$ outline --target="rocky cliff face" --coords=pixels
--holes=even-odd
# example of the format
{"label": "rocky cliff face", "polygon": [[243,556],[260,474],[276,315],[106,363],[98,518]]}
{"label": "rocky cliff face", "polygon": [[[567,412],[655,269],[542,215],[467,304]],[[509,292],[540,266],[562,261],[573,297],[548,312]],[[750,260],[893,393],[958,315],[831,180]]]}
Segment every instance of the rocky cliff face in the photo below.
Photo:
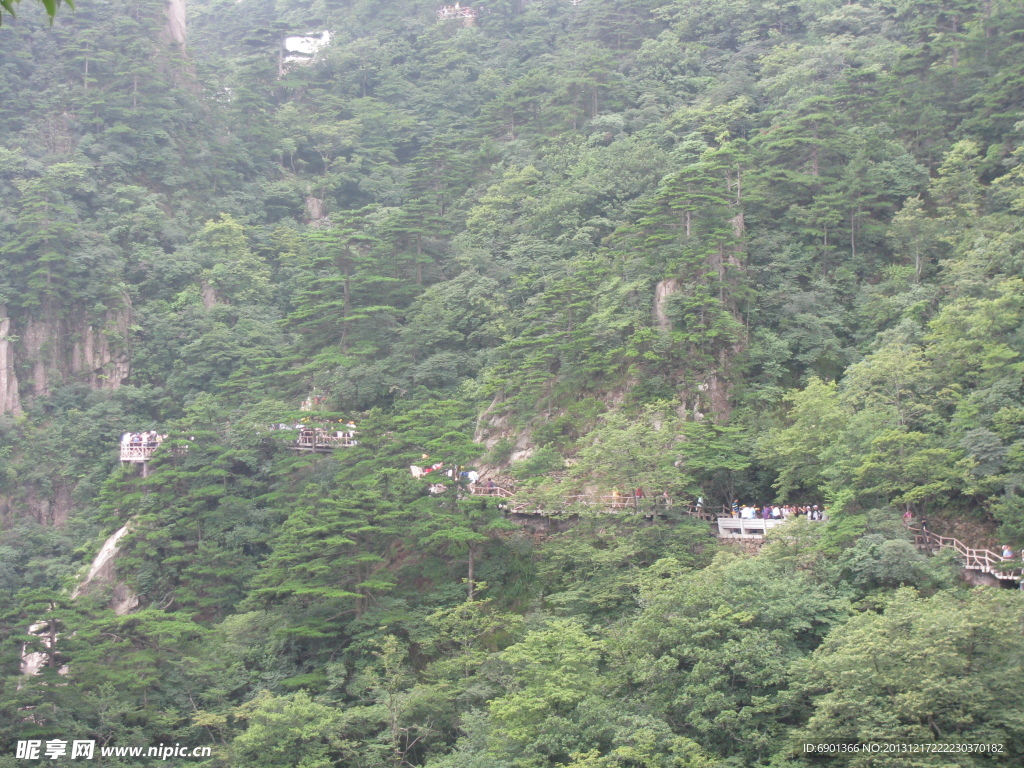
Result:
{"label": "rocky cliff face", "polygon": [[0,494],[0,528],[8,528],[15,519],[29,517],[35,519],[39,524],[52,527],[59,527],[64,525],[70,515],[73,505],[72,494],[73,486],[64,481],[55,481],[52,488],[43,489],[22,483],[17,496],[12,496]]}
{"label": "rocky cliff face", "polygon": [[[107,538],[93,561],[87,574],[74,590],[71,596],[72,601],[85,594],[100,593],[109,599],[108,605],[119,617],[135,610],[139,604],[139,599],[127,584],[117,580],[115,570],[115,559],[120,549],[119,542],[130,531],[130,522]],[[30,647],[28,643],[22,645],[20,670],[22,675],[30,676],[39,674],[42,668],[53,661],[52,649],[57,648],[58,634],[54,623],[44,620],[30,626],[28,634],[38,637],[40,641]],[[59,670],[60,674],[66,674],[70,668],[64,666]]]}
{"label": "rocky cliff face", "polygon": [[[37,398],[49,396],[57,387],[74,382],[83,383],[96,390],[114,390],[121,386],[130,374],[129,340],[132,310],[128,297],[124,296],[100,314],[79,307],[69,309],[50,303],[16,314],[0,304],[0,414],[18,415]],[[44,526],[62,527],[72,513],[74,481],[54,476],[50,481],[30,482],[19,480],[11,492],[0,494],[0,527],[7,528],[15,519],[31,517]]]}
{"label": "rocky cliff face", "polygon": [[677,292],[679,287],[678,280],[673,278],[660,281],[656,286],[652,314],[654,322],[661,330],[666,331],[671,328],[671,321],[666,312],[666,301],[668,297]]}
{"label": "rocky cliff face", "polygon": [[167,21],[162,34],[163,39],[169,44],[174,44],[184,50],[186,42],[186,0],[168,0],[166,8]]}
{"label": "rocky cliff face", "polygon": [[127,296],[98,317],[83,309],[63,311],[51,304],[45,304],[25,317],[10,317],[0,304],[0,413],[19,414],[25,399],[48,396],[57,385],[79,380],[94,389],[117,389],[130,374],[128,343],[132,305]]}
{"label": "rocky cliff face", "polygon": [[10,335],[11,319],[7,316],[6,305],[0,304],[0,413],[10,413],[18,416],[21,410],[18,387],[18,382],[15,369],[14,343]]}
{"label": "rocky cliff face", "polygon": [[72,595],[72,600],[84,594],[101,592],[109,598],[109,607],[118,615],[125,615],[139,606],[139,600],[130,587],[116,578],[115,561],[120,548],[120,540],[130,531],[130,523],[123,526],[106,540],[94,559],[86,576],[75,589]]}

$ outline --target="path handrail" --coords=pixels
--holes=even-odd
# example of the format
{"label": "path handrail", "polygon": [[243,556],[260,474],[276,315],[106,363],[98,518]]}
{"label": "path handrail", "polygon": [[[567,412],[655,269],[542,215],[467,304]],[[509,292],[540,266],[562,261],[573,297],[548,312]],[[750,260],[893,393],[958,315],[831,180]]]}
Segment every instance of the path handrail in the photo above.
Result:
{"label": "path handrail", "polygon": [[160,444],[156,442],[149,442],[145,443],[122,443],[120,450],[120,461],[144,461],[150,459],[157,448]]}
{"label": "path handrail", "polygon": [[[726,505],[716,506],[701,505],[679,502],[657,495],[640,497],[633,494],[594,494],[578,493],[562,496],[563,509],[580,505],[619,509],[655,510],[659,509],[679,511],[702,520],[713,522],[721,516],[729,516],[732,508]],[[485,490],[477,490],[481,484],[470,485],[471,493],[475,495],[493,495],[505,498],[516,498],[516,493],[511,490],[499,487],[493,492],[489,493]],[[513,511],[533,506],[529,501],[523,501],[513,507]]]}
{"label": "path handrail", "polygon": [[484,496],[493,496],[503,498],[513,498],[515,495],[513,491],[499,486],[494,486],[490,487],[480,484],[474,483],[469,486],[471,495]]}
{"label": "path handrail", "polygon": [[972,548],[955,538],[942,536],[921,527],[906,524],[907,529],[915,534],[915,541],[920,540],[928,546],[935,545],[941,548],[953,549],[963,559],[965,568],[992,574],[999,578],[1020,578],[1024,573],[1024,563],[1014,568],[1004,568],[1005,564],[1012,562],[1013,558],[1005,558],[1001,555],[988,549]]}
{"label": "path handrail", "polygon": [[313,434],[300,434],[295,443],[297,446],[314,448],[319,447],[352,447],[358,444],[355,438],[356,432],[347,432],[340,436],[327,434],[326,432],[320,431]]}

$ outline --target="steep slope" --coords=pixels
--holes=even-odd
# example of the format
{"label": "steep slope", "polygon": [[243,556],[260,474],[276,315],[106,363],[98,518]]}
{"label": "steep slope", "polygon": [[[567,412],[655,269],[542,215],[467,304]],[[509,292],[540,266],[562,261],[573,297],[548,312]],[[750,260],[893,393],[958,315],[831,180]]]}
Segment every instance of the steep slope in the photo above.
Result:
{"label": "steep slope", "polygon": [[[941,515],[1024,545],[1021,378],[1022,12],[1018,2],[768,3],[643,0],[541,0],[477,5],[474,26],[428,2],[202,2],[182,4],[83,2],[49,28],[31,15],[0,29],[0,642],[0,741],[80,735],[108,744],[217,744],[211,765],[502,766],[520,768],[805,764],[792,745],[824,737],[1004,744],[1010,761],[1023,752],[1018,596],[959,589],[951,561],[915,551],[899,515]],[[796,521],[756,559],[720,552],[705,523],[675,513],[698,496],[710,506],[773,500],[831,505],[828,524]],[[569,531],[530,536],[510,524],[502,498],[459,493],[460,471],[472,466],[511,484],[535,508],[559,509],[576,493],[675,500],[644,515],[584,514]],[[171,435],[144,473],[117,463],[121,434],[152,429]],[[356,421],[356,444],[325,453],[295,451],[295,423],[332,429]],[[132,610],[112,610],[104,589],[73,591],[98,549],[104,576],[130,588]],[[885,670],[884,684],[849,679],[865,652]],[[293,37],[327,41],[307,57],[286,56]],[[415,479],[410,465],[454,470]],[[15,675],[24,656],[39,675]]]}

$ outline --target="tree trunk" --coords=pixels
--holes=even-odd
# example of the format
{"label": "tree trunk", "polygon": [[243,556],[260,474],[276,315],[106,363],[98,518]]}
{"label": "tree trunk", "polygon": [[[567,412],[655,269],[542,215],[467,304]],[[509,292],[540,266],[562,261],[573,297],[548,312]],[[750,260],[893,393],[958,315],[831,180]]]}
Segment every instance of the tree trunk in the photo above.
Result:
{"label": "tree trunk", "polygon": [[[47,665],[51,667],[56,667],[56,643],[57,639],[56,626],[56,622],[51,620],[49,623],[48,634],[49,645],[47,659]],[[51,610],[55,609],[55,605],[51,603]]]}
{"label": "tree trunk", "polygon": [[422,253],[422,236],[417,234],[416,246],[417,244],[417,267],[416,276],[417,286],[422,286],[423,280],[421,255]]}
{"label": "tree trunk", "polygon": [[349,320],[351,309],[350,276],[349,264],[346,262],[344,274],[344,297],[343,316],[341,346],[342,352],[347,352],[347,347],[349,331]]}

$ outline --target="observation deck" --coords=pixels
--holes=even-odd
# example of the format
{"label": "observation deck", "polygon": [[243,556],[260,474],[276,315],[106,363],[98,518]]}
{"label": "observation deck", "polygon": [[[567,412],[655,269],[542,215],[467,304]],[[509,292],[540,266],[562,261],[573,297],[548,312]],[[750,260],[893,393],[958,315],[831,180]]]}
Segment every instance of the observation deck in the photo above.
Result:
{"label": "observation deck", "polygon": [[159,443],[126,444],[122,444],[120,450],[120,461],[133,463],[146,462],[150,460]]}
{"label": "observation deck", "polygon": [[167,434],[158,434],[154,429],[147,432],[125,433],[122,437],[120,443],[120,460],[122,464],[141,465],[143,478],[148,476],[148,463],[166,438]]}
{"label": "observation deck", "polygon": [[298,438],[290,448],[299,451],[323,453],[328,453],[338,448],[355,447],[358,443],[355,431],[331,431],[321,428],[302,430]]}
{"label": "observation deck", "polygon": [[785,524],[788,520],[782,519],[750,519],[727,517],[718,517],[717,522],[717,535],[721,538],[763,538],[768,530]]}
{"label": "observation deck", "polygon": [[442,6],[437,12],[439,21],[457,20],[461,20],[464,26],[470,27],[474,26],[477,14],[476,10],[471,7],[463,7],[458,1],[453,5]]}
{"label": "observation deck", "polygon": [[125,463],[144,463],[151,460],[154,453],[168,436],[164,434],[158,434],[154,429],[148,432],[126,433],[122,436],[120,444],[120,462]]}

